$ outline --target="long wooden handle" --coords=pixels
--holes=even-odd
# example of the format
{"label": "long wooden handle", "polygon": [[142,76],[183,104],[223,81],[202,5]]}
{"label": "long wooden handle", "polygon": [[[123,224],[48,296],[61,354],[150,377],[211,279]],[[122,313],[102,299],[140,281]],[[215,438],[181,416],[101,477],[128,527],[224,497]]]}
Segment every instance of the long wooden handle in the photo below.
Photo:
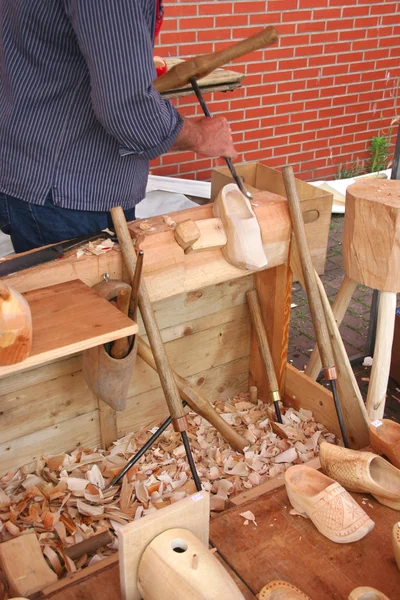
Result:
{"label": "long wooden handle", "polygon": [[[241,452],[249,443],[245,438],[240,435],[218,414],[210,403],[203,395],[200,389],[178,374],[174,371],[174,376],[181,398],[198,414],[204,418],[215,427],[234,449]],[[150,348],[143,339],[139,337],[138,344],[138,355],[143,360],[152,368],[156,371],[156,364]]]}
{"label": "long wooden handle", "polygon": [[[174,428],[182,430],[186,430],[186,423],[185,414],[169,361],[164,346],[144,280],[142,279],[139,292],[139,307],[155,360],[159,376],[171,417],[174,419]],[[134,277],[136,262],[136,257],[131,238],[126,221],[124,213],[121,207],[115,207],[111,209],[111,214],[115,230],[118,240],[128,271],[131,282]]]}
{"label": "long wooden handle", "polygon": [[262,317],[261,308],[257,292],[256,290],[247,291],[247,298],[250,315],[258,346],[262,360],[267,380],[271,394],[274,392],[279,392],[279,387],[275,371],[271,352]]}
{"label": "long wooden handle", "polygon": [[[345,315],[354,292],[357,286],[357,282],[350,278],[346,275],[343,280],[332,306],[332,312],[338,328],[339,327]],[[318,346],[315,344],[310,359],[305,369],[305,374],[316,381],[322,366]]]}
{"label": "long wooden handle", "polygon": [[378,315],[376,337],[373,360],[367,396],[366,405],[368,415],[371,420],[382,419],[384,414],[385,405],[390,366],[395,324],[396,306],[396,292],[382,292],[381,291],[379,300]]}
{"label": "long wooden handle", "polygon": [[251,36],[220,51],[209,54],[196,57],[176,65],[165,74],[154,81],[153,86],[158,92],[163,92],[181,87],[186,85],[192,77],[198,79],[207,75],[217,68],[239,57],[265,47],[277,41],[278,37],[276,29],[272,26],[268,26],[263,30]]}
{"label": "long wooden handle", "polygon": [[[111,351],[111,356],[116,359],[120,359],[125,357],[128,354],[130,345],[129,338],[124,337],[115,341],[112,346]],[[122,289],[118,292],[117,299],[117,307],[123,314],[128,315],[130,301],[131,291],[128,287],[127,289]]]}
{"label": "long wooden handle", "polygon": [[298,247],[299,257],[309,304],[314,329],[325,373],[326,379],[335,379],[334,359],[320,297],[316,282],[313,264],[307,238],[299,200],[297,193],[293,170],[291,166],[287,166],[282,169],[283,179],[285,186],[289,210],[293,228]]}

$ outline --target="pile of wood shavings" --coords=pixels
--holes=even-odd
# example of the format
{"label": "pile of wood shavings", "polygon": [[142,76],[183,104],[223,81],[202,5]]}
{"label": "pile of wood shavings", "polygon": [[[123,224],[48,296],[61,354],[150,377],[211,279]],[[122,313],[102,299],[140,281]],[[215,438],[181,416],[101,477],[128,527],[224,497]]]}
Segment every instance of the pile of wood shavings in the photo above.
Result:
{"label": "pile of wood shavings", "polygon": [[[179,500],[195,491],[180,434],[169,428],[161,435],[157,443],[124,477],[122,485],[107,489],[109,484],[158,427],[120,438],[108,451],[79,448],[69,454],[53,457],[45,457],[38,461],[35,469],[22,468],[0,479],[0,542],[30,532],[35,532],[45,555],[59,576],[96,562],[117,550],[117,530],[124,524]],[[194,413],[188,415],[188,436],[204,490],[211,491],[211,510],[224,510],[229,496],[253,487],[283,473],[291,464],[305,462],[318,455],[320,441],[334,442],[336,437],[314,421],[311,411],[288,409],[283,414],[283,429],[289,439],[282,439],[272,432],[269,418],[271,409],[259,400],[256,406],[248,401],[248,394],[241,394],[226,402],[217,402],[215,407],[225,420],[250,442],[243,455],[234,451],[210,424]],[[74,562],[62,551],[105,529],[114,535],[114,542],[91,557],[85,555]]]}

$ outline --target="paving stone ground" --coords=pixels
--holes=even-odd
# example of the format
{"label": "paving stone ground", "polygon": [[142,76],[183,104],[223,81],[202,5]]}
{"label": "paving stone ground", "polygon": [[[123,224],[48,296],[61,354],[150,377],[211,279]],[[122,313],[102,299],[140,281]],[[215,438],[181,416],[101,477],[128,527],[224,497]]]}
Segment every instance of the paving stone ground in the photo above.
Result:
{"label": "paving stone ground", "polygon": [[[314,345],[314,333],[305,292],[299,283],[294,283],[292,291],[292,302],[294,306],[291,310],[291,321],[289,345],[289,360],[298,369],[303,370],[309,359]],[[340,330],[348,355],[352,358],[358,355],[365,354],[370,316],[370,311],[372,296],[372,290],[362,285],[358,285],[342,324]],[[332,215],[325,270],[321,278],[330,301],[332,303],[338,291],[344,276],[342,265],[342,236],[344,220],[344,215]],[[390,378],[386,405],[385,416],[400,422],[400,386]],[[365,401],[367,393],[371,368],[362,366],[361,361],[353,365],[353,369],[361,391]],[[400,306],[400,298],[397,305]]]}

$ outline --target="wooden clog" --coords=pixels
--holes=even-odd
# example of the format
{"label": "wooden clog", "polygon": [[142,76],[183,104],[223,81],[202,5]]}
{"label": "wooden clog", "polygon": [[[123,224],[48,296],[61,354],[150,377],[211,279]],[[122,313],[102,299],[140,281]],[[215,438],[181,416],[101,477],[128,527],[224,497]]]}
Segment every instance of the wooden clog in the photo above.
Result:
{"label": "wooden clog", "polygon": [[371,423],[369,428],[370,442],[371,446],[376,453],[385,455],[388,459],[396,468],[400,469],[400,424],[397,423],[389,419],[375,420]]}
{"label": "wooden clog", "polygon": [[394,555],[396,562],[397,565],[400,571],[400,522],[396,522],[393,527],[392,532],[392,543]]}
{"label": "wooden clog", "polygon": [[32,318],[30,308],[24,297],[17,290],[7,287],[0,279],[0,366],[11,365],[25,360],[29,355],[31,351],[32,341]]}
{"label": "wooden clog", "polygon": [[348,543],[360,540],[374,528],[374,523],[357,503],[341,485],[321,472],[306,465],[294,465],[285,471],[285,481],[286,489],[291,505],[302,516],[310,518],[320,533],[332,541],[338,543]]}
{"label": "wooden clog", "polygon": [[256,216],[249,200],[240,191],[236,184],[232,183],[223,187],[214,202],[213,209],[214,216],[220,218],[224,226],[227,237],[227,244],[222,248],[222,252],[226,260],[238,268],[252,270],[259,270],[265,268],[268,263],[263,247],[260,227]]}
{"label": "wooden clog", "polygon": [[333,478],[349,491],[369,493],[381,503],[396,510],[400,510],[400,470],[381,457],[369,452],[356,451],[336,446],[323,441],[320,446],[320,457],[322,469],[328,476]]}
{"label": "wooden clog", "polygon": [[281,580],[277,580],[267,583],[258,594],[258,600],[310,600],[310,598],[293,585],[285,581]]}
{"label": "wooden clog", "polygon": [[379,591],[374,588],[367,586],[363,586],[354,589],[350,594],[347,600],[390,600],[386,595]]}

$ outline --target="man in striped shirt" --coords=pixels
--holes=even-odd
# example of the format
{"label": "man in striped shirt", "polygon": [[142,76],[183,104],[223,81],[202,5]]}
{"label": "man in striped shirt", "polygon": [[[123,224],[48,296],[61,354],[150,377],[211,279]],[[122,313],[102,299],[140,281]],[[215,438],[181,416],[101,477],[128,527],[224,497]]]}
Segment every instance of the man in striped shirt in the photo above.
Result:
{"label": "man in striped shirt", "polygon": [[154,0],[0,0],[0,228],[10,234],[16,252],[98,231],[110,225],[109,211],[112,206],[122,205],[129,221],[134,218],[134,206],[144,198],[150,160],[172,150],[190,150],[206,156],[235,156],[230,128],[224,118],[184,119],[169,101],[162,99],[152,86],[155,75],[153,52],[155,31],[162,14],[161,1]]}

